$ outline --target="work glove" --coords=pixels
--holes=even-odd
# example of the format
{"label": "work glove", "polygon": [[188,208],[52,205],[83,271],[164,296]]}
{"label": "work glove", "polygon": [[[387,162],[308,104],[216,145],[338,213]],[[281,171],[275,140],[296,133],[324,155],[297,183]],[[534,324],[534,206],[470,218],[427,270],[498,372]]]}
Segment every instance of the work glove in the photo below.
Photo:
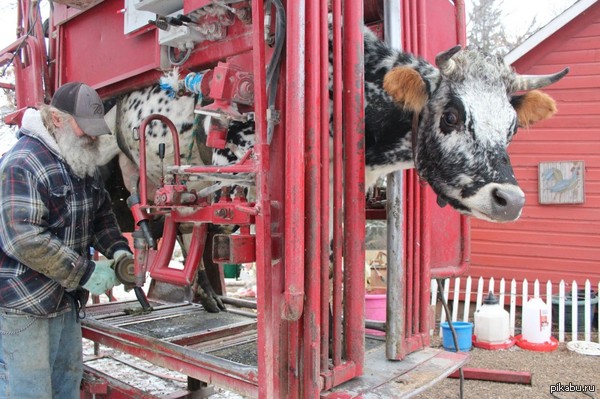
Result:
{"label": "work glove", "polygon": [[99,260],[94,262],[95,264],[95,268],[88,280],[82,287],[89,291],[92,295],[99,295],[105,293],[116,285],[120,284],[112,267],[114,260]]}
{"label": "work glove", "polygon": [[114,264],[113,269],[115,272],[119,281],[124,284],[126,292],[135,286],[134,281],[135,281],[135,277],[133,268],[131,267],[133,263],[133,254],[126,250],[118,250],[113,254]]}
{"label": "work glove", "polygon": [[124,250],[118,250],[114,253],[113,258],[114,262],[118,264],[121,259],[121,258],[126,257],[133,258],[133,254],[131,252]]}

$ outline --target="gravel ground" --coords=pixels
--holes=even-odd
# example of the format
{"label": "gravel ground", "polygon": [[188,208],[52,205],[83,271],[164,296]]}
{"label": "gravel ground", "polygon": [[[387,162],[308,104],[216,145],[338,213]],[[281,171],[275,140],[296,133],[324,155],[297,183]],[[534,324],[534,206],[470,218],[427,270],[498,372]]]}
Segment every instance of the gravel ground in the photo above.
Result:
{"label": "gravel ground", "polygon": [[[527,385],[471,380],[464,380],[464,398],[491,399],[510,399],[525,398],[529,399],[546,398],[595,398],[600,399],[600,356],[589,356],[570,351],[563,342],[555,352],[536,352],[524,350],[516,346],[506,350],[492,351],[474,348],[470,352],[472,357],[466,367],[528,372],[532,373],[532,385]],[[459,398],[459,379],[447,379],[416,398],[420,399]],[[559,383],[565,385],[573,384],[593,386],[595,391],[588,395],[578,392],[561,392],[552,397],[550,393],[550,387]],[[436,337],[432,346],[441,346],[440,339]],[[598,342],[597,332],[593,337],[594,342]]]}

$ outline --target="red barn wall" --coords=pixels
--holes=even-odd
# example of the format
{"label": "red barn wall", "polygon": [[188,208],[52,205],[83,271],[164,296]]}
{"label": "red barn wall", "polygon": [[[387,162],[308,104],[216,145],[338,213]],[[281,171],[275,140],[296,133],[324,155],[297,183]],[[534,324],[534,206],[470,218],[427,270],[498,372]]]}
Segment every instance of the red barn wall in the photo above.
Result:
{"label": "red barn wall", "polygon": [[[520,129],[509,148],[517,179],[526,195],[526,206],[519,221],[507,224],[494,224],[472,219],[472,266],[470,272],[471,276],[524,279],[545,281],[549,279],[556,283],[562,279],[569,283],[574,279],[580,284],[589,278],[596,290],[600,279],[600,3],[596,3],[541,43],[514,63],[517,72],[524,74],[541,74],[554,73],[569,65],[570,73],[561,81],[545,89],[557,102],[558,112],[553,119],[541,122],[528,129]],[[584,160],[584,204],[540,205],[538,198],[538,162]]]}

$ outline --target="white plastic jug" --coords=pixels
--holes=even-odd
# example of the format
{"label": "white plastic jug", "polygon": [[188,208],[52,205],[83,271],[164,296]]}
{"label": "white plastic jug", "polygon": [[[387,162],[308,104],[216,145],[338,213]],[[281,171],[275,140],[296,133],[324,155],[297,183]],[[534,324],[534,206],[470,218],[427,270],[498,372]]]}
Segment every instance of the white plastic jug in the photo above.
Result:
{"label": "white plastic jug", "polygon": [[547,305],[539,298],[532,298],[523,306],[522,321],[522,339],[530,343],[544,343],[550,341],[551,329],[551,320]]}
{"label": "white plastic jug", "polygon": [[483,304],[474,314],[474,334],[478,342],[484,342],[492,344],[498,344],[503,343],[510,339],[509,317],[509,313],[499,305],[498,299],[490,291]]}

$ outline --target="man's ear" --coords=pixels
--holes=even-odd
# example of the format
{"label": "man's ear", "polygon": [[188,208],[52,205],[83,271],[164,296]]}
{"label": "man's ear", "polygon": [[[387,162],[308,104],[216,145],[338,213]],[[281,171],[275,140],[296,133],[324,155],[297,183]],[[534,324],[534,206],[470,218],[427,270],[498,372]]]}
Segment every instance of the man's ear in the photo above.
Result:
{"label": "man's ear", "polygon": [[383,82],[383,88],[394,100],[399,105],[405,109],[413,111],[418,113],[422,110],[426,103],[428,97],[425,83],[419,73],[410,67],[397,67],[390,70],[385,76]]}
{"label": "man's ear", "polygon": [[510,101],[517,113],[518,121],[520,127],[526,127],[539,121],[550,118],[555,114],[557,110],[555,102],[550,96],[538,90],[532,90],[532,91],[519,95],[513,95]]}
{"label": "man's ear", "polygon": [[53,125],[59,128],[60,128],[63,126],[64,122],[64,118],[61,117],[57,112],[51,111]]}

